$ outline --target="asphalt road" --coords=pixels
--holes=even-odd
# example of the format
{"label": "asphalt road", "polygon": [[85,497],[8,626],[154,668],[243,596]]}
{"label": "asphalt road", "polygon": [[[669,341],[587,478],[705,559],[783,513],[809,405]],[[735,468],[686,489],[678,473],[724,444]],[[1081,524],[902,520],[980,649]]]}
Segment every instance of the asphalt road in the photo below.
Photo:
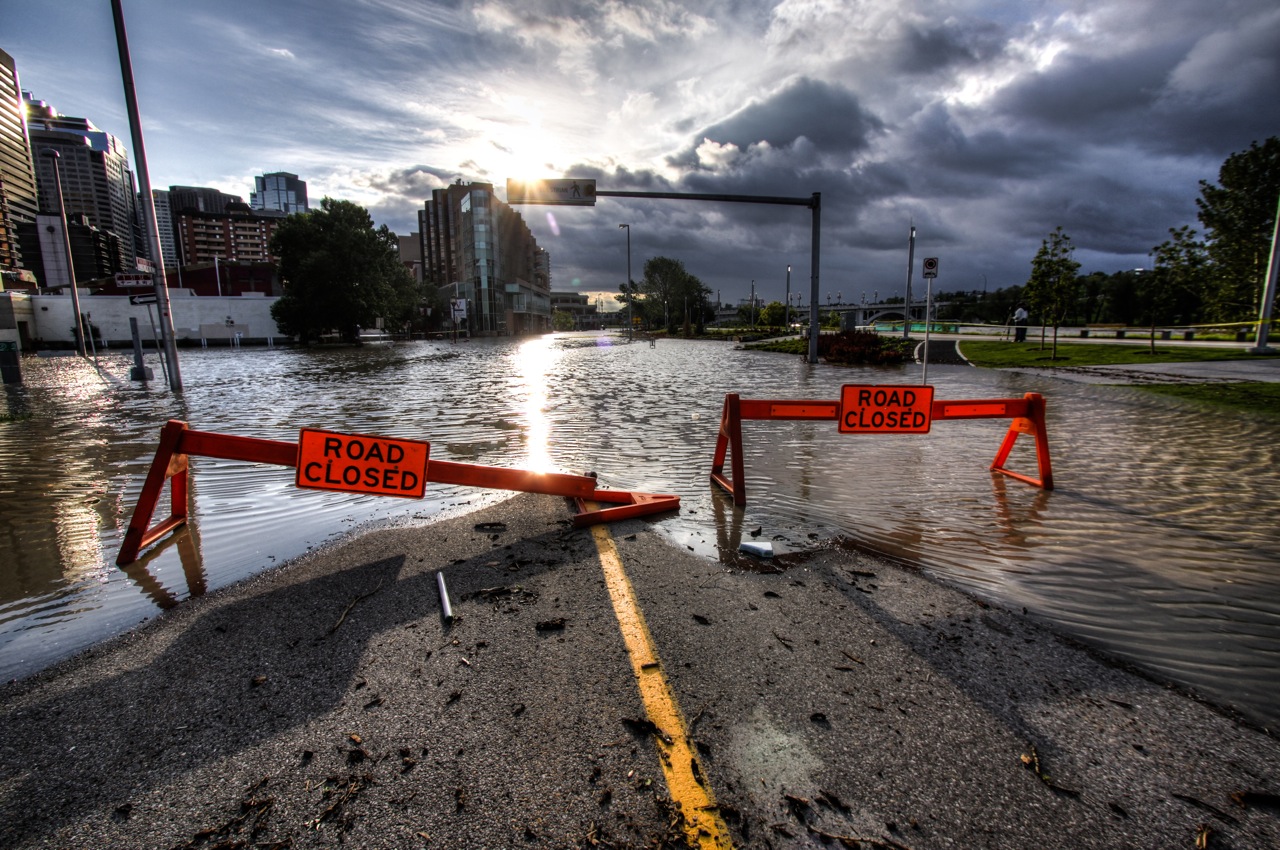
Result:
{"label": "asphalt road", "polygon": [[[668,544],[643,520],[596,532],[572,529],[563,499],[522,495],[477,513],[425,526],[364,534],[238,585],[188,602],[132,633],[0,692],[0,846],[8,848],[612,847],[1131,848],[1280,847],[1280,747],[1269,734],[1064,639],[1021,615],[964,595],[907,569],[832,544],[780,561],[711,562]],[[455,618],[445,622],[435,576],[443,568]]]}

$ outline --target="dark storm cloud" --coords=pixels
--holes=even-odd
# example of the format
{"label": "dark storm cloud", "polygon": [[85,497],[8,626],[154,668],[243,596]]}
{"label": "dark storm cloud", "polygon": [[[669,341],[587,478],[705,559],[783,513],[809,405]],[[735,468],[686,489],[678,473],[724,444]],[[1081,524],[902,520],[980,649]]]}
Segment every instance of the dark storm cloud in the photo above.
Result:
{"label": "dark storm cloud", "polygon": [[370,187],[383,192],[421,199],[429,197],[432,190],[447,185],[463,175],[455,170],[423,165],[419,165],[395,170],[384,175],[376,175],[370,178],[368,182]]}
{"label": "dark storm cloud", "polygon": [[903,22],[899,33],[887,53],[894,70],[908,74],[930,74],[956,67],[973,66],[989,60],[1003,52],[1007,35],[1001,27],[984,21],[968,21],[929,26],[921,26]]}
{"label": "dark storm cloud", "polygon": [[841,86],[803,77],[762,101],[751,103],[727,119],[700,130],[689,148],[669,158],[669,164],[693,168],[698,163],[697,146],[705,140],[734,146],[743,151],[755,144],[766,143],[775,148],[785,148],[804,137],[821,152],[853,152],[867,148],[871,135],[883,129],[883,123],[862,106],[855,94]]}
{"label": "dark storm cloud", "polygon": [[1091,135],[1099,141],[1114,142],[1116,134],[1130,136],[1150,118],[1150,111],[1157,105],[1170,75],[1186,49],[1169,45],[1159,45],[1148,49],[1112,57],[1064,56],[1042,72],[1026,74],[1002,92],[993,105],[993,117],[1015,125],[1062,133],[1077,137]]}

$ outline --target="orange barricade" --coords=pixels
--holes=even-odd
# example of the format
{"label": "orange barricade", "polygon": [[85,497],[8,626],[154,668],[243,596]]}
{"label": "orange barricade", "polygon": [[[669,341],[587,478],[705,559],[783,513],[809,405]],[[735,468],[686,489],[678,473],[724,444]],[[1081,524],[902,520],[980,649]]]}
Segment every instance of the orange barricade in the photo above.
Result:
{"label": "orange barricade", "polygon": [[[561,496],[574,500],[576,511],[573,522],[577,528],[679,509],[679,496],[597,489],[594,477],[559,473],[546,473],[428,459],[429,444],[423,442],[304,429],[298,443],[190,430],[185,422],[170,419],[162,429],[158,450],[145,480],[115,563],[123,568],[137,560],[140,551],[187,522],[189,457],[198,456],[296,467],[298,486],[303,487],[421,498],[426,481]],[[154,526],[150,524],[166,480],[170,482],[170,516]],[[614,507],[593,507],[588,502],[608,503]]]}
{"label": "orange barricade", "polygon": [[[1038,393],[1027,393],[1022,399],[992,399],[933,401],[899,397],[921,395],[932,398],[932,386],[898,386],[864,387],[850,385],[843,388],[841,400],[742,400],[737,393],[726,394],[710,479],[732,495],[734,504],[741,506],[746,504],[742,420],[836,421],[843,433],[926,433],[931,421],[991,418],[1013,419],[989,470],[1046,490],[1054,489],[1045,422],[1045,399]],[[1034,440],[1038,471],[1038,478],[1012,471],[1004,467],[1020,434],[1030,434]],[[861,396],[871,403],[866,409],[853,407],[854,400]],[[731,451],[731,478],[724,474],[726,454]],[[924,408],[930,412],[927,420],[919,421]],[[872,402],[888,400],[877,408]]]}

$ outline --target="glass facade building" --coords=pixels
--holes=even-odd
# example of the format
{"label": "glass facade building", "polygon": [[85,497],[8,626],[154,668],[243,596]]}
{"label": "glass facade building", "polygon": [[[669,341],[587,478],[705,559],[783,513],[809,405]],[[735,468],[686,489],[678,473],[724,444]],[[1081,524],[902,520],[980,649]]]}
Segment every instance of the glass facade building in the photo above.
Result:
{"label": "glass facade building", "polygon": [[523,217],[494,195],[491,183],[464,184],[460,182],[434,191],[419,215],[424,275],[448,299],[467,300],[467,331],[477,335],[516,335],[548,332],[551,328],[549,256],[539,249]]}
{"label": "glass facade building", "polygon": [[274,210],[290,214],[295,213],[303,213],[308,211],[307,184],[295,174],[284,172],[276,172],[255,177],[255,190],[251,192],[250,207],[256,210]]}

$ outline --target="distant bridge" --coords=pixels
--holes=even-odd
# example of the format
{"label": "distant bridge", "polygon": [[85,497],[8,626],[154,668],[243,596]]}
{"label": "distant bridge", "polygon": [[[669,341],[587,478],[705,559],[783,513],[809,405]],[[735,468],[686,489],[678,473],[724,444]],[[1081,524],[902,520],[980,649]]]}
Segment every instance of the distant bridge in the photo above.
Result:
{"label": "distant bridge", "polygon": [[[893,303],[880,302],[856,305],[836,305],[827,309],[841,315],[841,329],[847,329],[864,326],[881,321],[903,322],[905,310],[903,302]],[[913,300],[910,306],[910,319],[914,322],[924,322],[926,318],[926,304],[924,300],[917,301]],[[935,321],[939,309],[951,305],[951,301],[934,301],[932,305]]]}

